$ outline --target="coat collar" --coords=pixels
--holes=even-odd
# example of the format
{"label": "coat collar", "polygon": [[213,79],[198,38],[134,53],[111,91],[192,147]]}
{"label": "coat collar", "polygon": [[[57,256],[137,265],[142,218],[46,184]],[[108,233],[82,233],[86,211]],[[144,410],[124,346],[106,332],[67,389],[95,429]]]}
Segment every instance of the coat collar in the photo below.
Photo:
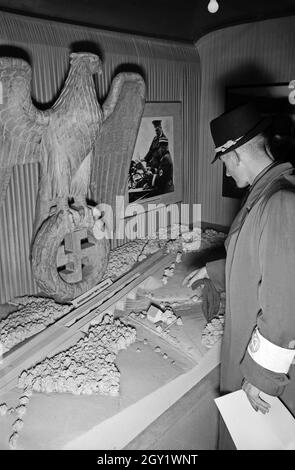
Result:
{"label": "coat collar", "polygon": [[229,240],[233,233],[239,230],[243,224],[246,217],[252,208],[256,203],[270,188],[273,183],[280,178],[291,174],[294,169],[290,162],[282,163],[275,162],[270,165],[261,172],[255,179],[244,199],[242,202],[242,206],[239,212],[233,222],[230,229],[228,236],[226,240],[226,247],[228,246]]}

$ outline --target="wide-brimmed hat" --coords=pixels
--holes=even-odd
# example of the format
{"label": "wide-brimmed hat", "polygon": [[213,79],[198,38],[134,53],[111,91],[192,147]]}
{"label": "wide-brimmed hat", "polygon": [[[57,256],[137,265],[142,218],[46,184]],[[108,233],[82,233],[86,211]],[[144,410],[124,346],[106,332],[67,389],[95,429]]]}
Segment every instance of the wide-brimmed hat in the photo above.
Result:
{"label": "wide-brimmed hat", "polygon": [[210,122],[210,127],[213,140],[215,144],[215,150],[216,154],[211,163],[213,163],[221,156],[243,145],[268,127],[272,121],[271,117],[265,117],[263,118],[254,103],[248,103],[232,110],[224,113]]}

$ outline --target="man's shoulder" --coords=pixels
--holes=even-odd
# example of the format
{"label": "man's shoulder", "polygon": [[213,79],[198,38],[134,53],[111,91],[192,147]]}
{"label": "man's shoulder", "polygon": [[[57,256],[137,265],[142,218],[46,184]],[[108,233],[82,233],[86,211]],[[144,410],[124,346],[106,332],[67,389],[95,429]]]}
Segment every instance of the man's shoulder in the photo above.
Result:
{"label": "man's shoulder", "polygon": [[259,204],[259,212],[263,220],[265,215],[267,217],[272,213],[277,212],[277,215],[285,213],[293,214],[295,218],[295,176],[291,174],[278,178],[272,182],[269,186],[263,193],[258,204]]}
{"label": "man's shoulder", "polygon": [[295,191],[295,175],[290,172],[289,174],[282,175],[278,177],[274,180],[272,182],[266,189],[263,193],[264,199],[269,200],[291,199],[292,200],[294,199]]}
{"label": "man's shoulder", "polygon": [[287,211],[289,213],[291,212],[295,214],[295,186],[294,189],[288,188],[280,188],[276,191],[263,198],[262,205],[263,209],[267,212],[276,212],[281,214]]}

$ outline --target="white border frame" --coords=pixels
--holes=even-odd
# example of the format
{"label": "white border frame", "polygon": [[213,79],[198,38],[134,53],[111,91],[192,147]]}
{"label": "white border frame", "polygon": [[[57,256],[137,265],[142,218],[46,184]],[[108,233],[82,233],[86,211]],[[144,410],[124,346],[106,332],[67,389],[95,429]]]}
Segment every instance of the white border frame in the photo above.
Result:
{"label": "white border frame", "polygon": [[182,116],[182,109],[181,102],[151,102],[145,104],[144,112],[142,118],[151,118],[156,119],[171,116],[173,117],[173,169],[174,191],[169,193],[163,194],[148,198],[139,199],[129,204],[129,193],[127,187],[125,201],[125,207],[137,204],[144,206],[145,210],[148,211],[148,204],[163,204],[165,205],[174,204],[182,201],[183,196],[182,179],[182,166],[183,152],[181,128]]}

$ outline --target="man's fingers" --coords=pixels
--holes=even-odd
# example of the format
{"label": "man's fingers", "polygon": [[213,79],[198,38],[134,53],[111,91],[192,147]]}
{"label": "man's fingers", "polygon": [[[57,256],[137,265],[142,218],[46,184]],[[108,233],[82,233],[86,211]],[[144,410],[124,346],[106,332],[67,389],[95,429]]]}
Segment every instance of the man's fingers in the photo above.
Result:
{"label": "man's fingers", "polygon": [[189,275],[187,276],[183,279],[182,285],[184,286],[187,285],[188,281],[189,281],[190,275]]}
{"label": "man's fingers", "polygon": [[256,412],[258,411],[258,408],[254,401],[251,400],[247,394],[247,397],[251,405]]}
{"label": "man's fingers", "polygon": [[191,287],[194,282],[200,279],[207,278],[208,278],[208,274],[205,266],[201,268],[191,272],[190,274],[185,277],[182,283],[182,285],[187,285],[185,286]]}
{"label": "man's fingers", "polygon": [[197,277],[193,278],[190,282],[189,280],[188,287],[192,287],[192,284],[198,280],[199,280],[199,277],[195,276]]}
{"label": "man's fingers", "polygon": [[263,412],[264,414],[269,412],[270,408],[270,404],[266,402],[258,396],[255,400],[256,405],[258,406],[259,410]]}
{"label": "man's fingers", "polygon": [[243,384],[242,388],[246,394],[249,401],[251,405],[255,410],[256,411],[260,410],[263,414],[268,413],[271,407],[269,403],[268,403],[260,397],[260,390],[256,387],[255,387],[251,384],[249,382],[245,381]]}
{"label": "man's fingers", "polygon": [[259,395],[254,397],[248,394],[247,395],[248,399],[250,402],[250,403],[255,410],[256,411],[260,411],[264,414],[268,413],[270,409],[270,404],[269,404],[262,399],[261,398]]}
{"label": "man's fingers", "polygon": [[247,394],[251,400],[255,403],[257,407],[261,410],[269,411],[270,407],[270,404],[268,403],[260,397],[259,391],[257,389],[255,390],[251,389]]}
{"label": "man's fingers", "polygon": [[192,278],[187,282],[187,286],[190,287],[191,287],[193,283],[201,279],[202,279],[202,274],[199,270],[198,272],[196,272]]}
{"label": "man's fingers", "polygon": [[194,271],[190,273],[190,274],[185,277],[182,283],[182,285],[188,285],[188,284],[193,277],[195,276],[198,271],[199,270],[195,271]]}
{"label": "man's fingers", "polygon": [[255,403],[251,406],[255,407],[253,408],[257,410],[255,411],[259,411],[264,414],[265,414],[269,412],[269,409],[268,409],[261,405],[262,404],[257,405],[257,403]]}

